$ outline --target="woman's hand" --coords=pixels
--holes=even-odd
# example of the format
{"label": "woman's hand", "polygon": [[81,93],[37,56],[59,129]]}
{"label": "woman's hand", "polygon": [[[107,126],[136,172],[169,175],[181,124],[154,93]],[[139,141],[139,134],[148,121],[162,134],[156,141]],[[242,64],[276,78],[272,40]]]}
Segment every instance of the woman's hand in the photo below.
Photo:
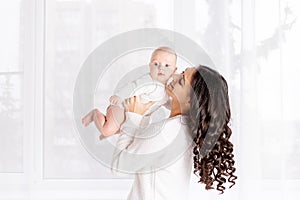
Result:
{"label": "woman's hand", "polygon": [[143,115],[148,108],[153,105],[154,101],[153,103],[152,101],[146,104],[141,103],[140,100],[140,96],[135,96],[124,100],[123,104],[127,112],[133,112],[138,114]]}

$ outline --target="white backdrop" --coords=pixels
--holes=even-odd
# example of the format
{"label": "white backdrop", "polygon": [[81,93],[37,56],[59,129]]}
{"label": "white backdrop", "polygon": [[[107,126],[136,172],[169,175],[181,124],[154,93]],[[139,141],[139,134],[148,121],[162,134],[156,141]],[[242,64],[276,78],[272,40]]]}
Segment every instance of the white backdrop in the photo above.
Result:
{"label": "white backdrop", "polygon": [[[232,140],[235,146],[235,157],[238,177],[236,186],[220,195],[213,191],[205,191],[204,187],[198,183],[195,176],[191,182],[191,199],[238,199],[271,198],[275,200],[300,199],[300,177],[300,136],[298,132],[300,125],[299,63],[298,59],[300,26],[299,22],[300,4],[298,0],[192,0],[188,1],[178,0],[155,1],[145,0],[112,1],[96,0],[12,0],[0,2],[0,166],[0,199],[125,199],[132,181],[129,176],[121,179],[110,174],[109,170],[93,159],[81,145],[73,123],[72,100],[75,81],[82,63],[92,50],[111,37],[120,33],[141,28],[162,28],[176,31],[191,38],[204,48],[215,62],[216,68],[228,80],[232,113],[231,126],[233,130]],[[108,103],[97,94],[97,106],[104,109]],[[104,90],[103,95],[110,95],[111,90]],[[127,57],[126,63],[130,64],[132,58]]]}

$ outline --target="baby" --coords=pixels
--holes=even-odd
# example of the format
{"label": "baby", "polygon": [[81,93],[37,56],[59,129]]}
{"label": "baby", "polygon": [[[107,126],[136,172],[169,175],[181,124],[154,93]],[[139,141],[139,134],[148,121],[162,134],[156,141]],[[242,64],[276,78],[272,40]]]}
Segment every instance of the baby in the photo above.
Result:
{"label": "baby", "polygon": [[107,109],[106,116],[102,113],[95,109],[88,113],[82,120],[83,125],[88,126],[93,120],[98,130],[103,134],[98,138],[102,139],[106,137],[110,136],[119,132],[122,124],[125,120],[125,109],[123,103],[122,93],[128,93],[128,90],[133,90],[128,98],[134,96],[139,96],[142,103],[146,103],[153,102],[153,103],[144,114],[149,116],[161,106],[167,102],[169,98],[165,90],[165,87],[170,77],[174,74],[177,69],[176,65],[177,57],[176,53],[171,49],[167,47],[160,47],[155,49],[151,56],[150,64],[149,65],[150,69],[150,73],[143,76],[119,89],[115,95],[110,97],[110,105]]}

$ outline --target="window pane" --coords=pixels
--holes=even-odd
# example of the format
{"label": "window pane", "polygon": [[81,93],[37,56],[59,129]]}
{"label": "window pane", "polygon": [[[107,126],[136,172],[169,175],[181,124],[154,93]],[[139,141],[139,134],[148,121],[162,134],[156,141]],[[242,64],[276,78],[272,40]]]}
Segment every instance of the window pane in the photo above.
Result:
{"label": "window pane", "polygon": [[21,10],[23,3],[21,0],[14,0],[10,1],[1,1],[0,6],[0,22],[1,26],[0,39],[0,72],[14,71],[18,71],[23,69],[22,57],[21,48],[23,44],[22,32],[22,28],[24,25],[22,22],[23,18],[24,20]]}
{"label": "window pane", "polygon": [[23,172],[23,86],[23,76],[16,74],[0,74],[0,125],[1,129],[0,134],[0,144],[1,148],[0,155],[0,172]]}
{"label": "window pane", "polygon": [[[262,178],[269,179],[280,179],[282,167],[280,159],[275,159],[281,157],[281,142],[280,138],[281,134],[279,128],[275,125],[279,124],[282,114],[281,103],[282,103],[280,87],[282,83],[281,74],[280,49],[278,45],[279,41],[277,37],[273,37],[279,27],[279,1],[275,0],[272,4],[268,1],[255,1],[255,33],[257,49],[257,58],[258,62],[257,69],[257,94],[258,118],[260,126],[258,131],[260,132],[261,138],[261,162]],[[265,13],[266,5],[270,11],[267,16]]]}
{"label": "window pane", "polygon": [[[258,66],[258,107],[260,126],[260,134],[262,138],[262,143],[261,152],[262,150],[261,162],[263,178],[272,179],[300,179],[299,161],[300,151],[299,145],[300,138],[298,133],[300,122],[299,105],[300,96],[298,87],[300,83],[298,75],[299,73],[299,68],[297,64],[299,59],[298,51],[294,50],[299,48],[299,34],[300,28],[299,23],[294,23],[300,10],[300,5],[297,1],[281,0],[275,1],[256,1],[256,30]],[[267,6],[269,11],[267,15],[264,13]]]}
{"label": "window pane", "polygon": [[282,148],[285,149],[284,153],[285,159],[283,160],[285,168],[284,177],[291,179],[300,179],[300,160],[298,159],[300,156],[300,137],[299,133],[300,127],[300,95],[299,91],[300,81],[299,76],[300,72],[299,67],[299,47],[300,41],[299,37],[300,29],[299,19],[300,7],[300,2],[296,0],[286,0],[282,2],[281,14],[282,16],[282,23],[287,25],[283,28],[283,32],[285,39],[282,44],[282,61],[283,69],[282,76],[283,82],[282,89],[283,91],[282,96],[283,106],[282,110],[283,114],[284,126],[282,130],[283,137],[282,141],[283,143]]}
{"label": "window pane", "polygon": [[23,2],[20,0],[14,0],[10,1],[0,1],[0,22],[1,26],[0,37],[0,110],[0,125],[1,129],[0,134],[0,144],[1,148],[0,155],[0,173],[11,172],[18,173],[23,171],[23,71],[22,49],[23,43],[23,31],[22,27],[24,26],[22,11]]}

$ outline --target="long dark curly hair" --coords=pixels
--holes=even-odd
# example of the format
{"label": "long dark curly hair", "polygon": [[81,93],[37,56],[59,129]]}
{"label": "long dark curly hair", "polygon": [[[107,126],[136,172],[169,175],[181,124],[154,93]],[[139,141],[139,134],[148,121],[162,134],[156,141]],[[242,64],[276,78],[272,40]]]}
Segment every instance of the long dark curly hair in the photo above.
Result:
{"label": "long dark curly hair", "polygon": [[216,183],[216,189],[222,193],[224,193],[225,188],[224,184],[228,181],[230,184],[230,188],[234,185],[237,178],[234,174],[236,169],[234,166],[233,144],[229,140],[232,132],[228,125],[231,116],[228,93],[228,88],[226,80],[216,71],[208,67],[200,65],[195,73],[193,74],[191,86],[192,88],[190,104],[190,110],[188,114],[191,131],[194,139],[193,155],[194,167],[194,172],[199,178],[199,182],[204,183],[206,189],[214,189],[213,183]]}

